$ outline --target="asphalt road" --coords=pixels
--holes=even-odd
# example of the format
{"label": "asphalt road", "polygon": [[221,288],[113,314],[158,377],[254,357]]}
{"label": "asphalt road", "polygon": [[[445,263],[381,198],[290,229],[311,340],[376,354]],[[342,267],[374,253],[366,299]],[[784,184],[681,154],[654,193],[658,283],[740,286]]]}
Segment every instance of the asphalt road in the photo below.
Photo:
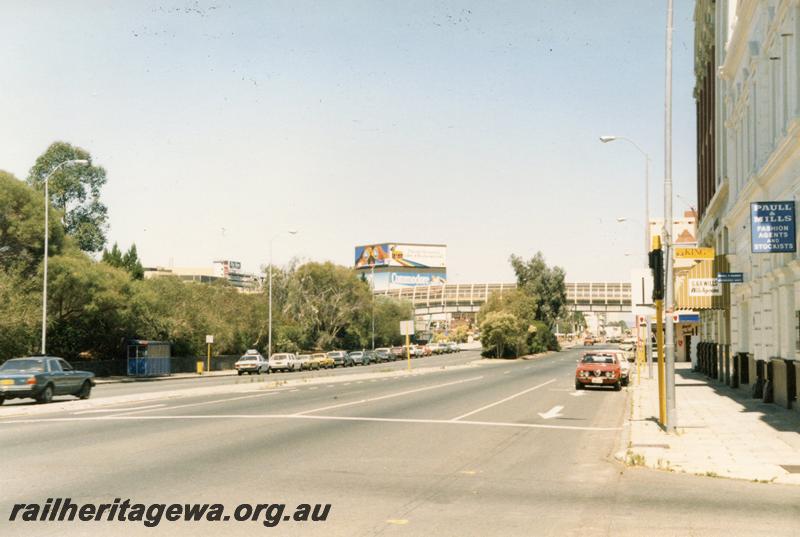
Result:
{"label": "asphalt road", "polygon": [[[597,389],[574,392],[573,374],[578,351],[566,351],[538,361],[517,361],[446,368],[420,375],[385,376],[277,387],[248,392],[214,393],[139,403],[104,405],[101,397],[92,410],[74,411],[69,404],[55,405],[48,414],[4,418],[0,411],[0,472],[0,535],[260,535],[425,536],[606,535],[800,535],[800,488],[666,473],[623,466],[612,459],[621,442],[628,393]],[[283,521],[270,529],[258,521],[166,522],[150,529],[137,522],[8,522],[14,504],[39,502],[66,496],[76,503],[112,503],[116,497],[143,503],[222,503],[229,515],[239,503],[332,504],[326,522]],[[465,364],[477,358],[477,353],[461,353],[456,361]],[[159,389],[161,382],[133,385],[138,390]],[[336,375],[366,372],[369,368],[340,370]]]}

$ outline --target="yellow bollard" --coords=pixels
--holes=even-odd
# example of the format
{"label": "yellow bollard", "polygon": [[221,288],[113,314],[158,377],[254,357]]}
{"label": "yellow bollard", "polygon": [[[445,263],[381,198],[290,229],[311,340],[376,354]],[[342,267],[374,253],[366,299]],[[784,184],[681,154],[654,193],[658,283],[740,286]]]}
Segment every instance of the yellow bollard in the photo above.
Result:
{"label": "yellow bollard", "polygon": [[203,366],[203,361],[198,360],[196,363],[196,370],[197,374],[202,374],[203,372],[204,367]]}

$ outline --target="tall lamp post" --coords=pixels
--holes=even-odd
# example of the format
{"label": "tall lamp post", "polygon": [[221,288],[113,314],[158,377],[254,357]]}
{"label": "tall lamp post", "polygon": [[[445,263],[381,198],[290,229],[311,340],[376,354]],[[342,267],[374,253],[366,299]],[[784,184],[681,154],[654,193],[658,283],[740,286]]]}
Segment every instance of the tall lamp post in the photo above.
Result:
{"label": "tall lamp post", "polygon": [[72,159],[61,162],[44,178],[45,194],[44,243],[43,291],[42,321],[41,342],[41,354],[46,355],[46,336],[47,302],[48,266],[49,242],[49,181],[55,172],[64,167],[68,167],[78,165],[89,165],[89,161],[85,159]]}
{"label": "tall lamp post", "polygon": [[[646,255],[650,250],[649,228],[650,224],[650,208],[649,179],[650,157],[637,143],[627,137],[610,135],[606,135],[599,138],[602,143],[607,143],[619,140],[625,141],[631,144],[641,153],[645,160],[645,222],[644,239],[645,247],[644,251]],[[646,358],[648,365],[648,375],[652,378],[653,374],[652,369],[652,354],[651,331],[651,326],[650,315],[646,317],[646,341],[645,346]],[[648,259],[645,254],[645,267],[648,267]]]}
{"label": "tall lamp post", "polygon": [[[268,325],[268,359],[272,354],[272,277],[273,255],[273,244],[274,240],[283,234],[283,231],[272,236],[269,243],[269,263],[268,274],[269,288]],[[291,229],[286,231],[289,235],[293,235],[297,234],[297,230]]]}

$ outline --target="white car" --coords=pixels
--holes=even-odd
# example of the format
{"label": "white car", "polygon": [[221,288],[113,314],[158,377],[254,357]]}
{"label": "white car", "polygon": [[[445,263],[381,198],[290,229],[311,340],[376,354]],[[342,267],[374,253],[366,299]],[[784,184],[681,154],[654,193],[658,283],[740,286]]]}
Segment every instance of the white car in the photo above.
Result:
{"label": "white car", "polygon": [[268,361],[256,350],[251,349],[241,356],[234,365],[234,367],[237,371],[238,375],[243,375],[244,373],[253,374],[270,373],[270,366]]}
{"label": "white car", "polygon": [[271,370],[296,371],[301,369],[301,362],[299,362],[295,354],[291,353],[274,353],[269,360],[269,366]]}

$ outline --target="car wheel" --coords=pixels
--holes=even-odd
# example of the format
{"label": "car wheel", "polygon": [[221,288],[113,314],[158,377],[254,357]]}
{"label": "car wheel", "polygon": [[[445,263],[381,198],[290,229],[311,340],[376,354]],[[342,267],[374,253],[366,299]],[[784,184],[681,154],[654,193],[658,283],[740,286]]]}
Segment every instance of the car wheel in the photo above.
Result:
{"label": "car wheel", "polygon": [[90,397],[92,387],[90,381],[85,381],[81,387],[81,388],[75,395],[80,399],[84,400]]}
{"label": "car wheel", "polygon": [[243,375],[244,372],[243,371],[239,371],[237,372],[239,376]]}
{"label": "car wheel", "polygon": [[48,384],[44,389],[37,397],[36,399],[38,403],[46,404],[52,402],[53,394],[53,386]]}
{"label": "car wheel", "polygon": [[582,390],[584,389],[584,385],[580,382],[576,380],[575,383],[575,389],[578,390]]}
{"label": "car wheel", "polygon": [[4,402],[5,398],[1,396],[0,397],[0,404],[1,406]]}
{"label": "car wheel", "polygon": [[614,392],[615,391],[620,391],[621,389],[621,384],[619,381],[613,385]]}

